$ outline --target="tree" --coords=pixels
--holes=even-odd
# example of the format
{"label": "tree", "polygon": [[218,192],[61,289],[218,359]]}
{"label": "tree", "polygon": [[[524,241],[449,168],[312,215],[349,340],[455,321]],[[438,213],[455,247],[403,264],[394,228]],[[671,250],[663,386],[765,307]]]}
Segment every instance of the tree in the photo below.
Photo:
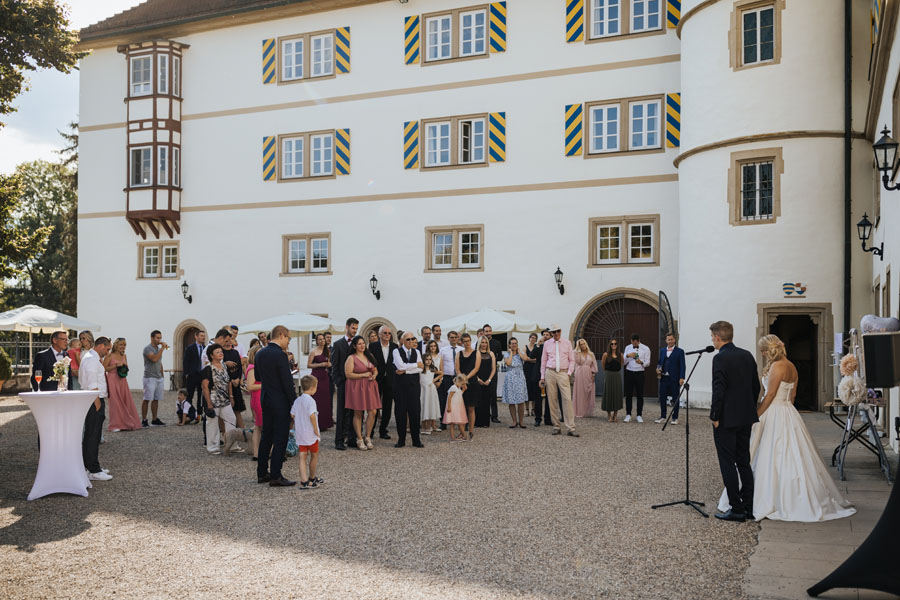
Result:
{"label": "tree", "polygon": [[24,266],[31,258],[41,251],[50,233],[50,227],[39,227],[35,229],[28,229],[18,222],[17,215],[19,202],[23,192],[21,179],[18,174],[10,175],[0,175],[0,280],[10,279],[22,275]]}
{"label": "tree", "polygon": [[78,33],[70,30],[67,12],[54,0],[0,0],[0,116],[16,111],[11,102],[26,88],[25,72],[42,68],[51,68],[66,73],[70,72],[84,54],[74,49],[78,41]]}
{"label": "tree", "polygon": [[44,232],[44,238],[33,256],[20,259],[16,264],[20,274],[13,285],[4,290],[5,301],[8,307],[32,303],[71,314],[75,313],[77,302],[77,192],[71,184],[74,171],[62,165],[40,160],[21,164],[17,167],[16,174],[20,183],[20,205],[13,217],[13,227],[20,231]]}

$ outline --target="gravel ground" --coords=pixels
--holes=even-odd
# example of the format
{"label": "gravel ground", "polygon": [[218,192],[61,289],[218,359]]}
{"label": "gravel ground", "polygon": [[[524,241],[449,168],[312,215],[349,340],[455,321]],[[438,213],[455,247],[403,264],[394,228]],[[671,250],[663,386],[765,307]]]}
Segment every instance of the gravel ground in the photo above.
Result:
{"label": "gravel ground", "polygon": [[[387,441],[375,440],[375,451],[333,451],[333,433],[324,433],[319,472],[328,482],[318,490],[271,488],[255,483],[255,464],[245,456],[206,456],[199,426],[174,427],[174,399],[168,391],[160,417],[170,425],[133,432],[108,433],[100,452],[101,463],[115,475],[111,482],[96,482],[88,498],[60,495],[26,502],[37,466],[36,427],[28,408],[13,397],[0,400],[0,598],[340,598],[616,598],[745,598],[740,585],[759,531],[755,523],[734,524],[703,518],[685,505],[653,511],[649,505],[683,497],[683,422],[662,432],[652,423],[609,424],[602,418],[577,420],[582,437],[551,436],[549,427],[509,430],[505,406],[500,406],[503,425],[477,431],[474,442],[450,444],[446,433],[424,437],[425,448],[393,449]],[[722,488],[706,412],[697,410],[692,438],[692,495],[712,508]],[[284,474],[296,479],[298,459],[288,459]]]}

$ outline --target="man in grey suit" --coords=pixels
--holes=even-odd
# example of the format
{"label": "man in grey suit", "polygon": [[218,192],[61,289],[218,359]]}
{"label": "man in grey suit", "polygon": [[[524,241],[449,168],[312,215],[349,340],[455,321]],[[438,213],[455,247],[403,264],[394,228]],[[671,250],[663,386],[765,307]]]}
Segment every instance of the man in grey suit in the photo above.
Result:
{"label": "man in grey suit", "polygon": [[360,321],[352,317],[345,322],[345,335],[334,343],[331,355],[331,380],[334,384],[337,392],[337,403],[335,423],[335,450],[346,450],[347,446],[356,447],[355,432],[352,425],[353,411],[345,409],[345,385],[346,381],[345,368],[345,362],[351,353],[350,342],[357,332]]}

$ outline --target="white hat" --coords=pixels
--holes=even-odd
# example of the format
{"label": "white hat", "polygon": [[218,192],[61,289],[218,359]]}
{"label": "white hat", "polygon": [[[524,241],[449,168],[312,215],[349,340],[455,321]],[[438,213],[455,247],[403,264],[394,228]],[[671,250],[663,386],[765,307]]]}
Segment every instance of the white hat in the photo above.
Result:
{"label": "white hat", "polygon": [[557,331],[561,331],[561,327],[556,323],[552,323],[548,328],[551,333]]}

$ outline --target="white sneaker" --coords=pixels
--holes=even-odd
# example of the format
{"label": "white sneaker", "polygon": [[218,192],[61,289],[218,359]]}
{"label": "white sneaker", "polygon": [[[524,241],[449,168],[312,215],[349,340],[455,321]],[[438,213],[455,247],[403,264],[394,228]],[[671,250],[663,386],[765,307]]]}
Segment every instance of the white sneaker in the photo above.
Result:
{"label": "white sneaker", "polygon": [[644,421],[643,422],[642,416],[638,416],[637,415],[636,420],[639,423],[643,423]]}
{"label": "white sneaker", "polygon": [[624,419],[623,418],[623,422],[627,423],[631,421],[631,415],[626,415]]}
{"label": "white sneaker", "polygon": [[112,476],[107,473],[101,471],[97,473],[89,473],[89,480],[94,481],[107,481],[112,479]]}
{"label": "white sneaker", "polygon": [[654,423],[659,424],[665,423],[666,419],[664,418],[659,418],[655,420]]}
{"label": "white sneaker", "polygon": [[676,425],[678,424],[678,420],[677,419],[674,419],[670,421],[672,425]]}

